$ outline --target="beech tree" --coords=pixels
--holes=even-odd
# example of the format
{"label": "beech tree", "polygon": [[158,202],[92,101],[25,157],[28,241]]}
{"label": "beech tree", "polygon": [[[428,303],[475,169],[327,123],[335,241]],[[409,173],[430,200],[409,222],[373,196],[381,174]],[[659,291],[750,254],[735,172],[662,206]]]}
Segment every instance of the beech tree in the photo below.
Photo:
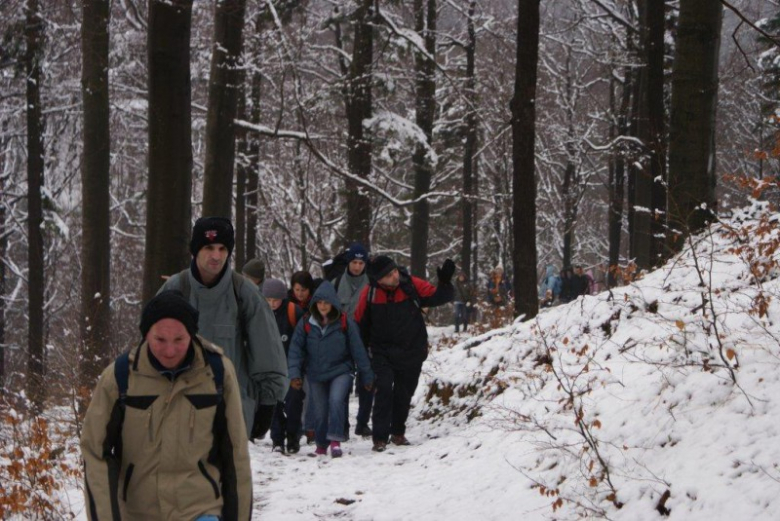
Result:
{"label": "beech tree", "polygon": [[526,319],[535,317],[538,312],[537,288],[536,215],[535,144],[536,126],[536,89],[539,41],[540,17],[539,12],[540,0],[518,0],[517,40],[514,96],[512,100],[513,172],[513,231],[514,239],[513,264],[513,282],[515,297],[515,315],[524,315]]}
{"label": "beech tree", "polygon": [[149,170],[147,195],[146,240],[144,263],[143,300],[147,301],[154,296],[163,282],[160,277],[178,272],[188,265],[191,224],[192,160],[190,66],[190,35],[192,11],[192,0],[150,0],[149,7],[148,46],[149,92],[148,114],[149,126]]}
{"label": "beech tree", "polygon": [[108,71],[109,67],[109,0],[84,0],[81,30],[82,65],[82,93],[84,109],[84,144],[81,171],[82,187],[81,308],[81,341],[83,350],[81,356],[80,386],[84,389],[91,389],[107,361],[110,344],[110,261],[111,257],[109,196],[110,178],[110,143]]}

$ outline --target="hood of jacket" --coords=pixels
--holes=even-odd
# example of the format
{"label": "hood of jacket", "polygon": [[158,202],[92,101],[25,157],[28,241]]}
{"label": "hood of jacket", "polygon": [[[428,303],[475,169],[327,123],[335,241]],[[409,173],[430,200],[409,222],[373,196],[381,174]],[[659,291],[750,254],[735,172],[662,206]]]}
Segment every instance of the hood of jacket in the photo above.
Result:
{"label": "hood of jacket", "polygon": [[342,313],[343,309],[335,289],[332,283],[328,281],[323,281],[315,292],[310,301],[309,310],[312,315],[318,315],[317,310],[316,303],[323,300],[329,303],[338,311],[339,315]]}

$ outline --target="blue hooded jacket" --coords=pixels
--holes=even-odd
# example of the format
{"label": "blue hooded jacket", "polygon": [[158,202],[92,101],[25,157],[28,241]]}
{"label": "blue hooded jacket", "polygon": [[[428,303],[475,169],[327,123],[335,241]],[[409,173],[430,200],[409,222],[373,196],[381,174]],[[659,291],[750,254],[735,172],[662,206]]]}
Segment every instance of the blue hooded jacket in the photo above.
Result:
{"label": "blue hooded jacket", "polygon": [[556,274],[554,266],[548,265],[546,268],[546,273],[541,283],[539,290],[539,298],[543,299],[548,289],[552,290],[554,298],[558,298],[560,295],[562,287],[562,283],[560,277]]}
{"label": "blue hooded jacket", "polygon": [[[344,373],[354,374],[356,369],[360,372],[362,382],[367,385],[373,383],[374,376],[367,353],[360,336],[358,327],[352,318],[347,317],[347,331],[343,332],[341,319],[342,307],[333,285],[327,281],[323,281],[311,299],[309,313],[297,325],[290,344],[288,362],[289,379],[302,378],[304,374],[312,381],[319,382],[329,381]],[[317,319],[319,315],[316,303],[323,300],[330,303],[335,311],[327,325],[323,327]],[[311,329],[307,335],[304,326],[307,320]]]}

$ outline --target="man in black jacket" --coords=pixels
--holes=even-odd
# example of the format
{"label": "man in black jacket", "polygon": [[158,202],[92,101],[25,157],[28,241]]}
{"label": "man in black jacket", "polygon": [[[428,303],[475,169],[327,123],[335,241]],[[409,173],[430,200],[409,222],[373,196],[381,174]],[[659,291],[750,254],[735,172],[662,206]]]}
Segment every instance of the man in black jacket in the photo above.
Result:
{"label": "man in black jacket", "polygon": [[428,337],[422,309],[442,305],[452,300],[454,291],[451,280],[455,270],[455,263],[448,258],[438,270],[438,286],[434,286],[425,280],[411,276],[387,256],[378,256],[368,264],[369,285],[362,290],[355,314],[364,343],[369,348],[376,377],[374,386],[376,391],[373,415],[373,451],[384,452],[389,441],[397,445],[409,445],[405,432],[411,401],[417,386],[423,363],[428,355]]}

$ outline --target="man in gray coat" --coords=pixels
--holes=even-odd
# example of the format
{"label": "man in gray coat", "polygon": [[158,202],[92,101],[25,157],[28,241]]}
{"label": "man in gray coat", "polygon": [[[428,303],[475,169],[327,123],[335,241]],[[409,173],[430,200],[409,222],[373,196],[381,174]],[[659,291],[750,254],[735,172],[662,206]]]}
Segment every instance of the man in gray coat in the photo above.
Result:
{"label": "man in gray coat", "polygon": [[249,439],[262,438],[270,426],[275,404],[284,400],[288,386],[286,357],[272,311],[252,283],[232,270],[228,262],[234,246],[234,231],[229,219],[217,217],[201,217],[194,225],[189,249],[193,257],[190,268],[170,277],[159,291],[178,289],[199,312],[198,326],[201,336],[222,348],[235,367],[240,390],[243,413]]}

